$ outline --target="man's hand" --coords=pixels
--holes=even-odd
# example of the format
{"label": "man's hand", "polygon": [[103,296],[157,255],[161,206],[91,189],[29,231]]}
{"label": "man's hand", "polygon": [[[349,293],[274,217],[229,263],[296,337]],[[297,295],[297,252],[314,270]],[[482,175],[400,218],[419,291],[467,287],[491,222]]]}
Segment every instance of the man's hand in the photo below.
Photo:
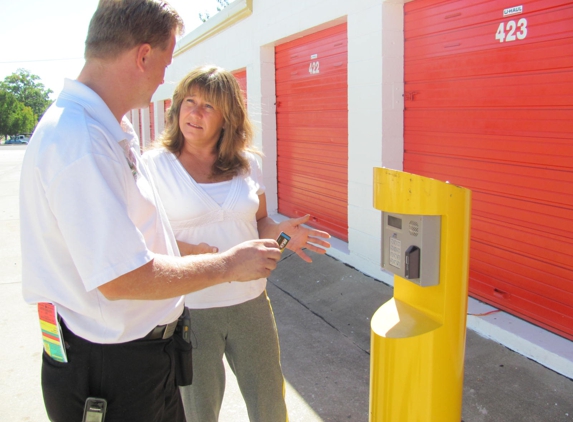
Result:
{"label": "man's hand", "polygon": [[310,263],[313,260],[302,250],[305,248],[320,254],[325,254],[326,248],[330,248],[330,244],[322,239],[327,239],[331,237],[329,233],[322,231],[301,226],[309,220],[310,215],[306,215],[298,218],[291,218],[278,224],[280,231],[285,232],[291,238],[286,248],[295,252],[303,260]]}
{"label": "man's hand", "polygon": [[183,295],[222,283],[234,281],[249,281],[269,276],[276,267],[281,255],[276,240],[266,239],[245,242],[238,245],[221,254],[205,254],[177,257],[162,255],[155,255],[153,259],[144,265],[98,287],[99,291],[109,300],[127,299],[132,300],[159,300]]}
{"label": "man's hand", "polygon": [[281,256],[280,250],[276,241],[269,239],[261,239],[244,242],[221,254],[225,256],[225,263],[228,267],[229,274],[229,278],[236,281],[249,281],[270,276],[271,271],[275,269]]}

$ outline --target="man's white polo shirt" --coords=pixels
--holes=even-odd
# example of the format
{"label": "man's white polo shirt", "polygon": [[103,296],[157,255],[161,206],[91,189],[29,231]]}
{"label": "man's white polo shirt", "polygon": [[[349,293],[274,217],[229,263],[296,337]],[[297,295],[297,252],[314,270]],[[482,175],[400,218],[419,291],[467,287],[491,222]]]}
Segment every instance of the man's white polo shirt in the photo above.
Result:
{"label": "man's white polo shirt", "polygon": [[164,211],[139,154],[137,137],[127,119],[120,125],[102,99],[88,87],[76,81],[66,80],[63,91],[41,120],[27,148],[22,168],[20,192],[20,212],[22,255],[22,283],[24,299],[29,303],[46,302],[54,303],[67,326],[76,334],[90,341],[100,343],[119,343],[141,338],[157,325],[174,321],[182,312],[183,298],[150,301],[132,300],[109,301],[99,292],[98,287],[149,262],[155,254],[178,255],[178,248]]}

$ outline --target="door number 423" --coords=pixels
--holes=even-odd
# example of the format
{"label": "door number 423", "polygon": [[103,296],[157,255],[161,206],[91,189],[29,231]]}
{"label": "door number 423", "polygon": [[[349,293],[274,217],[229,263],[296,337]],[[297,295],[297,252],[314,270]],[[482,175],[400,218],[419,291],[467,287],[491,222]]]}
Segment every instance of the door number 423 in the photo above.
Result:
{"label": "door number 423", "polygon": [[505,22],[500,23],[496,33],[496,38],[500,43],[504,42],[509,42],[514,41],[517,39],[522,40],[526,38],[527,34],[527,19],[521,18],[517,23],[513,20],[511,20],[505,23]]}

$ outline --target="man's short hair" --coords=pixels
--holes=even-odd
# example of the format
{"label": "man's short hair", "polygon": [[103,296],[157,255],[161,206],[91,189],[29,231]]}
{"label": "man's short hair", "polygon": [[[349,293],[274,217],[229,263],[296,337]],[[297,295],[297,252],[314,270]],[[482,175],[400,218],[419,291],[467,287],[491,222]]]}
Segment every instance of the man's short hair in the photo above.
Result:
{"label": "man's short hair", "polygon": [[184,29],[183,21],[177,12],[166,1],[152,0],[100,0],[98,7],[90,21],[84,55],[86,59],[94,58],[113,59],[123,52],[145,43],[150,44],[153,48],[158,47],[162,49],[167,48],[173,32],[180,36]]}

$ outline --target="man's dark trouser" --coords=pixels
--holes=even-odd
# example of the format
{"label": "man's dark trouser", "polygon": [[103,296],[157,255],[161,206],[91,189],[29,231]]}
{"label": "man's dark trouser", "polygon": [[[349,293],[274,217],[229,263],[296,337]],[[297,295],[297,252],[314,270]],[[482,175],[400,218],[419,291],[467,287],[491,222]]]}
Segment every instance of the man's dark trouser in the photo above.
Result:
{"label": "man's dark trouser", "polygon": [[44,351],[42,369],[42,387],[45,405],[50,420],[54,422],[78,422],[82,420],[84,405],[87,397],[105,398],[108,402],[105,422],[127,422],[131,421],[144,422],[185,422],[184,412],[179,391],[175,381],[175,363],[173,338],[165,340],[140,340],[119,344],[95,344],[75,335],[62,324],[63,336],[67,344],[68,363],[55,362]]}

